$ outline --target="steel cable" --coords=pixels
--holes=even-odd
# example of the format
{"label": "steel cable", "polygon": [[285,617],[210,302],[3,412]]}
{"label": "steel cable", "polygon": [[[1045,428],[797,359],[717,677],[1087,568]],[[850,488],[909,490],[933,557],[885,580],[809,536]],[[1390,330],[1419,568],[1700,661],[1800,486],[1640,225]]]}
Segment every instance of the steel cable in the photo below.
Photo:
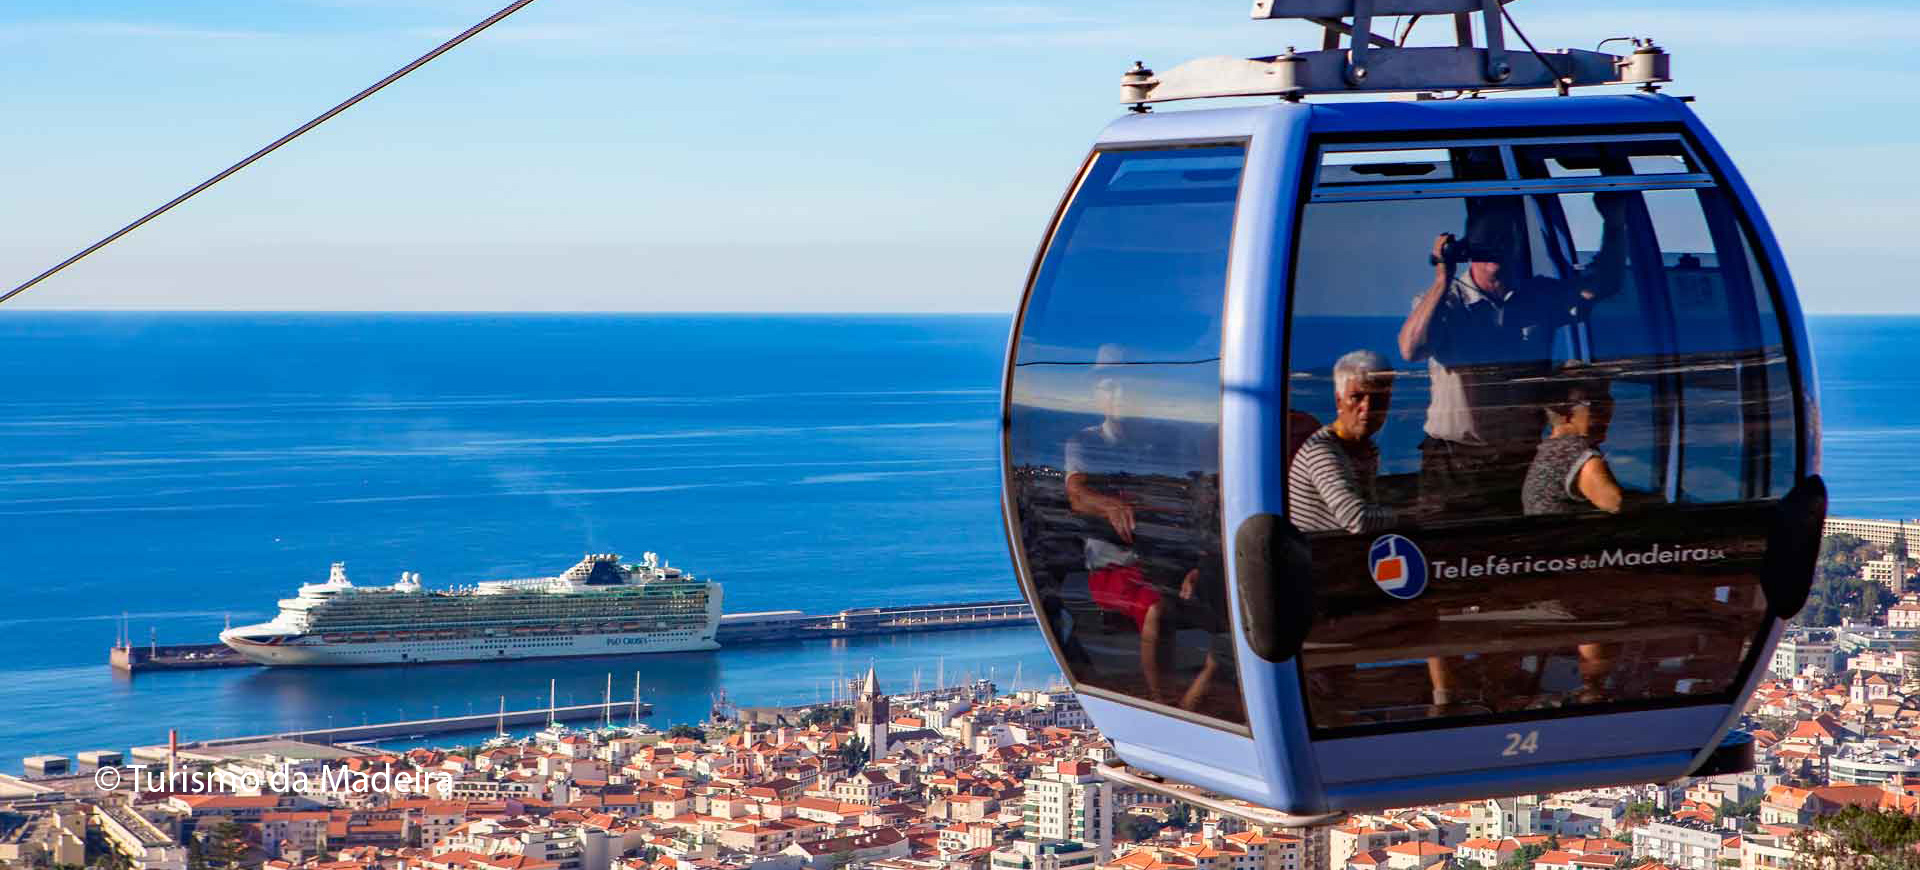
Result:
{"label": "steel cable", "polygon": [[255,162],[370,96],[535,1],[515,0],[502,9],[304,124],[162,205],[21,284],[0,295],[0,304],[5,302],[120,238]]}

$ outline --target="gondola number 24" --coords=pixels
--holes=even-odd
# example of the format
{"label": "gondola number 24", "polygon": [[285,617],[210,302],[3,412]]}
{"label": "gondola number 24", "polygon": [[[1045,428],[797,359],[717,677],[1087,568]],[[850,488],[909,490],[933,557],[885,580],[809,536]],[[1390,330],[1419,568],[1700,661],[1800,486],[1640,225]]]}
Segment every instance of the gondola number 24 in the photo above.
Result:
{"label": "gondola number 24", "polygon": [[1506,746],[1502,753],[1503,757],[1514,757],[1522,755],[1530,755],[1538,752],[1538,730],[1523,733],[1517,732],[1510,732],[1506,734]]}

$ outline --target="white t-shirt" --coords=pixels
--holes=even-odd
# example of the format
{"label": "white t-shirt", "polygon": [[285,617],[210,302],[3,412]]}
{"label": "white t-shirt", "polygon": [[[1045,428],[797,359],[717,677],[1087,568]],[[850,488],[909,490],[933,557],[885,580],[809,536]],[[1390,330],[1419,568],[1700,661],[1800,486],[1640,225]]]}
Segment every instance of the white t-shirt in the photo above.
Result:
{"label": "white t-shirt", "polygon": [[1537,377],[1549,371],[1553,340],[1559,327],[1570,320],[1564,283],[1550,279],[1523,279],[1498,298],[1478,288],[1464,271],[1449,285],[1428,333],[1430,396],[1424,431],[1433,438],[1464,444],[1514,447],[1530,451],[1542,434],[1544,418],[1530,384],[1514,382]]}

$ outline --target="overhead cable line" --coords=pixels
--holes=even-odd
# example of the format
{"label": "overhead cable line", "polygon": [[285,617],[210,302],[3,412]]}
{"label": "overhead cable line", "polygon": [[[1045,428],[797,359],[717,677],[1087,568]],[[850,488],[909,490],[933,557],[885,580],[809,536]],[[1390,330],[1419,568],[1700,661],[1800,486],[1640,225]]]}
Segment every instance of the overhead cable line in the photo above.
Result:
{"label": "overhead cable line", "polygon": [[1540,64],[1555,78],[1556,89],[1560,96],[1567,96],[1573,80],[1548,61],[1544,54],[1539,51],[1521,29],[1509,11],[1502,5],[1499,10],[1507,23]]}
{"label": "overhead cable line", "polygon": [[515,0],[503,8],[330,109],[176,197],[21,284],[0,295],[1,304],[88,256],[255,162],[377,92],[535,1]]}

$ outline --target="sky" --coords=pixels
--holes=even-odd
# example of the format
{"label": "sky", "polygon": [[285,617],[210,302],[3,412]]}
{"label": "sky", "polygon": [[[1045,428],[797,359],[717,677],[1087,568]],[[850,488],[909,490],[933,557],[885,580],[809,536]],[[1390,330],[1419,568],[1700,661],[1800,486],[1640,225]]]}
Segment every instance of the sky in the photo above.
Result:
{"label": "sky", "polygon": [[[809,0],[805,2],[537,0],[527,9],[212,190],[11,303],[23,307],[337,310],[1006,312],[1015,304],[1041,232],[1094,135],[1118,114],[1117,78],[1136,58],[1160,69],[1206,55],[1254,56],[1318,44],[1317,28],[1247,19],[1247,0],[1059,2],[983,5],[927,0]],[[494,11],[501,0],[12,0],[0,6],[0,231],[0,284],[12,286],[215,172]],[[1524,0],[1510,9],[1538,47],[1591,47],[1604,36],[1653,35],[1674,55],[1675,94],[1686,94],[1749,179],[1781,240],[1807,310],[1819,313],[1920,312],[1916,146],[1920,144],[1920,9],[1896,2],[1730,2],[1606,4]]]}

